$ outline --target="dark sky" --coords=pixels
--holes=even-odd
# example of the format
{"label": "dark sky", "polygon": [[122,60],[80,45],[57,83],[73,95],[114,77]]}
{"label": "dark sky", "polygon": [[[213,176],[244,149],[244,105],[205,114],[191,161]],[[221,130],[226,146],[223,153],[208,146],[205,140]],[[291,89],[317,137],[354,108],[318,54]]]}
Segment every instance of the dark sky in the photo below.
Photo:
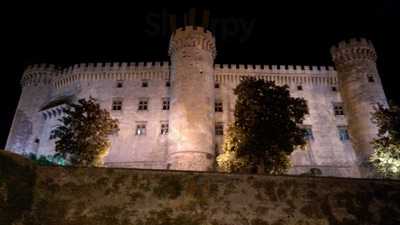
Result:
{"label": "dark sky", "polygon": [[[45,62],[66,65],[83,62],[110,62],[168,61],[167,51],[170,32],[166,18],[170,15],[176,15],[179,25],[183,23],[183,15],[195,6],[197,15],[203,10],[210,11],[210,23],[215,25],[218,55],[215,63],[262,64],[279,64],[332,65],[329,50],[330,46],[342,40],[353,37],[365,37],[372,40],[378,52],[378,66],[388,98],[400,104],[400,93],[397,87],[398,66],[399,36],[400,6],[395,0],[369,1],[349,1],[309,1],[293,1],[297,3],[281,1],[277,4],[256,5],[245,1],[235,3],[216,5],[189,6],[152,8],[135,5],[103,5],[99,2],[89,5],[60,3],[49,8],[41,5],[27,5],[12,12],[8,18],[10,39],[7,44],[11,51],[1,78],[2,101],[0,136],[0,148],[5,144],[20,93],[19,80],[26,65]],[[195,22],[202,23],[199,15]]]}

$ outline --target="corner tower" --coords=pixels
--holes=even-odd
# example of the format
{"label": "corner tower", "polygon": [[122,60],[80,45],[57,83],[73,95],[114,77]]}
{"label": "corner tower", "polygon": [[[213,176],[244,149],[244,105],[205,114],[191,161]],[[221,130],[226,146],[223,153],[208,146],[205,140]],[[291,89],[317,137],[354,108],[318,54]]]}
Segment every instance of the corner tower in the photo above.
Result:
{"label": "corner tower", "polygon": [[53,75],[56,73],[56,69],[54,65],[40,64],[28,66],[24,72],[21,81],[22,90],[7,141],[6,149],[18,153],[30,153],[37,154],[40,141],[39,137],[43,125],[42,116],[39,112],[44,103],[48,101],[51,90],[52,83],[51,83]]}
{"label": "corner tower", "polygon": [[211,32],[205,30],[201,27],[185,26],[187,27],[177,29],[172,35],[169,48],[169,54],[171,58],[171,104],[169,120],[169,147],[167,161],[169,169],[180,170],[191,170],[204,171],[212,169],[215,157],[214,152],[215,147],[214,132],[214,71],[213,66],[216,53],[215,40]]}
{"label": "corner tower", "polygon": [[376,62],[377,57],[375,49],[372,43],[365,39],[351,39],[349,42],[344,41],[331,48],[331,53],[337,70],[341,96],[343,100],[344,108],[348,121],[348,126],[353,146],[356,152],[358,164],[360,168],[361,177],[368,177],[373,176],[373,172],[369,166],[368,159],[373,151],[371,142],[377,135],[378,129],[371,120],[371,113],[374,111],[372,107],[378,103],[387,105],[386,99],[377,69]]}

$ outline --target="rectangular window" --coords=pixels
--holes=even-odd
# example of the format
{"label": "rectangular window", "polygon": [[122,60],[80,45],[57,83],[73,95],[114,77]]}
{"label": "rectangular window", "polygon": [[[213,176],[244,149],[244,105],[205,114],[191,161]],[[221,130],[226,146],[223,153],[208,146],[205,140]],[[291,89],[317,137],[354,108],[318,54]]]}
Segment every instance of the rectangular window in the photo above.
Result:
{"label": "rectangular window", "polygon": [[222,101],[217,100],[215,103],[215,112],[223,112],[223,105]]}
{"label": "rectangular window", "polygon": [[148,87],[148,81],[147,80],[143,80],[142,83],[142,85],[140,86],[144,87]]}
{"label": "rectangular window", "polygon": [[297,88],[297,90],[302,91],[303,89],[302,85],[298,85]]}
{"label": "rectangular window", "polygon": [[52,140],[56,138],[56,136],[54,131],[53,129],[50,133],[49,138],[49,140]]}
{"label": "rectangular window", "polygon": [[112,110],[114,111],[118,111],[122,110],[122,99],[114,99],[112,103]]}
{"label": "rectangular window", "polygon": [[215,134],[219,136],[223,135],[223,123],[218,122],[217,124],[216,122],[215,129]]}
{"label": "rectangular window", "polygon": [[169,126],[168,122],[164,122],[166,121],[162,122],[161,123],[161,127],[160,134],[163,135],[167,135],[169,130]]}
{"label": "rectangular window", "polygon": [[305,140],[310,140],[308,141],[313,140],[314,140],[313,134],[311,126],[306,126],[305,128],[304,126],[305,132]]}
{"label": "rectangular window", "polygon": [[122,80],[118,80],[116,84],[116,88],[122,88],[123,86],[123,81]]}
{"label": "rectangular window", "polygon": [[334,103],[333,106],[334,111],[335,115],[344,115],[343,104],[341,103]]}
{"label": "rectangular window", "polygon": [[345,141],[349,140],[349,136],[348,132],[347,127],[343,126],[340,126],[338,127],[339,137],[341,141]]}
{"label": "rectangular window", "polygon": [[139,101],[138,110],[140,111],[144,111],[148,110],[148,99],[140,99]]}
{"label": "rectangular window", "polygon": [[371,83],[375,82],[374,77],[371,75],[367,75],[368,81],[369,82]]}
{"label": "rectangular window", "polygon": [[217,89],[220,88],[220,84],[219,83],[215,83],[214,87]]}
{"label": "rectangular window", "polygon": [[162,101],[162,110],[169,110],[170,106],[170,102],[169,98],[163,98]]}
{"label": "rectangular window", "polygon": [[165,85],[166,87],[170,87],[170,81],[166,81]]}
{"label": "rectangular window", "polygon": [[138,122],[136,126],[136,133],[135,131],[136,136],[145,136],[146,134],[146,123],[144,122]]}
{"label": "rectangular window", "polygon": [[335,92],[337,91],[337,87],[336,86],[332,86],[331,89],[334,93]]}

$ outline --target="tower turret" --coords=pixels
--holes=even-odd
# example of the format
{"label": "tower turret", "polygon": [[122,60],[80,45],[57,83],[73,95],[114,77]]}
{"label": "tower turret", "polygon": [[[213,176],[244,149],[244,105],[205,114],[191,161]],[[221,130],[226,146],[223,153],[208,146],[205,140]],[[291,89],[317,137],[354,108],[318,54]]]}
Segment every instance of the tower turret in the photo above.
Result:
{"label": "tower turret", "polygon": [[22,90],[16,111],[6,144],[6,149],[19,153],[36,153],[40,141],[39,136],[42,124],[42,116],[39,112],[41,106],[47,102],[49,97],[51,86],[52,77],[57,71],[54,65],[42,64],[35,64],[27,67],[23,74],[21,81]]}
{"label": "tower turret", "polygon": [[349,131],[354,149],[355,149],[360,170],[361,176],[368,177],[372,175],[372,171],[368,163],[368,159],[373,151],[371,142],[376,136],[378,130],[376,126],[371,120],[371,113],[374,111],[372,107],[378,103],[387,105],[387,103],[376,65],[376,52],[372,42],[365,39],[352,39],[349,41],[344,41],[331,48],[331,53],[337,70],[341,94],[343,101],[344,108],[348,122]]}
{"label": "tower turret", "polygon": [[196,170],[203,171],[211,169],[215,158],[214,151],[215,147],[214,140],[214,71],[213,66],[216,53],[215,40],[211,32],[205,30],[201,27],[186,26],[177,30],[172,36],[170,41],[169,54],[171,58],[171,103],[169,123],[170,124],[168,156],[169,169],[188,170]]}

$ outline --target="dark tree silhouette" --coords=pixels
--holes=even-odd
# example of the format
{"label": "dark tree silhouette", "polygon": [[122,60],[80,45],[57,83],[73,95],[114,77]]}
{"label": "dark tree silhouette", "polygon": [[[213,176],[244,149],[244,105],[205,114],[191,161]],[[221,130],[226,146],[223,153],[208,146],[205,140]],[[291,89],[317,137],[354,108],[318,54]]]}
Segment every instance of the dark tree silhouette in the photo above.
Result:
{"label": "dark tree silhouette", "polygon": [[308,112],[306,101],[301,98],[294,98],[290,96],[288,86],[277,86],[272,82],[261,80],[249,79],[245,79],[233,90],[237,97],[236,104],[234,113],[235,121],[228,129],[227,135],[224,140],[224,153],[217,157],[217,163],[222,170],[230,172],[244,171],[253,172],[263,172],[271,174],[281,174],[287,171],[290,166],[289,156],[294,150],[297,147],[305,145],[305,130],[301,126],[304,119],[304,115]]}
{"label": "dark tree silhouette", "polygon": [[56,156],[61,156],[67,160],[71,164],[77,166],[98,166],[102,165],[102,159],[108,152],[110,145],[108,136],[119,131],[118,124],[118,120],[111,118],[110,113],[106,110],[101,108],[94,98],[90,97],[89,100],[84,99],[80,99],[77,104],[71,104],[64,110],[65,116],[59,120],[63,123],[53,131],[56,138],[57,138],[55,151],[57,152]]}

